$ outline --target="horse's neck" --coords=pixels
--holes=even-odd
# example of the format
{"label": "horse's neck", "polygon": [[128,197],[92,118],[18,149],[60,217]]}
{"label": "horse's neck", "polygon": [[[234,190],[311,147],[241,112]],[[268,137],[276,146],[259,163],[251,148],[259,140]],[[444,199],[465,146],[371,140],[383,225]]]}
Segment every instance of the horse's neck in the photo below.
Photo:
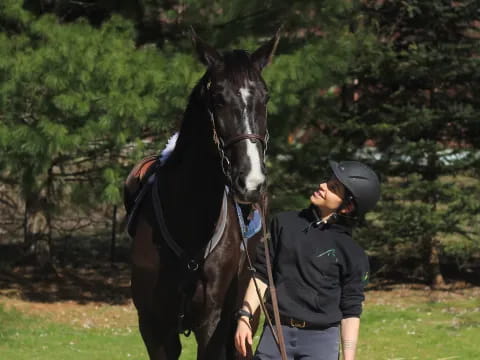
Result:
{"label": "horse's neck", "polygon": [[213,231],[220,212],[224,188],[224,180],[221,170],[218,156],[212,156],[211,146],[212,138],[210,133],[198,125],[205,124],[206,119],[185,119],[189,121],[195,121],[190,128],[183,126],[177,141],[177,146],[173,154],[174,159],[165,169],[161,176],[161,184],[160,191],[167,225],[175,240],[188,249],[198,249],[207,243]]}

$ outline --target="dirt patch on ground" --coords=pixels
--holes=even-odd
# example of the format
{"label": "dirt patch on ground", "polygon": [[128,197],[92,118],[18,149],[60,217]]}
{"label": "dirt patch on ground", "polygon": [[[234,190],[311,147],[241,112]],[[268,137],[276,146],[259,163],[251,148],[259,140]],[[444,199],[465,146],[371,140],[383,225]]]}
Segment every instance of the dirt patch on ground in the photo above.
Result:
{"label": "dirt patch on ground", "polygon": [[34,302],[0,296],[0,304],[4,305],[6,309],[15,309],[21,312],[29,315],[33,315],[46,320],[84,328],[101,328],[106,329],[135,327],[137,323],[137,313],[131,301],[124,305],[110,305],[103,303],[94,303],[80,304],[74,301],[62,301],[54,303],[44,303]]}
{"label": "dirt patch on ground", "polygon": [[378,284],[370,287],[366,294],[366,298],[365,303],[375,305],[386,305],[398,307],[406,307],[412,304],[433,303],[442,303],[452,301],[479,299],[480,295],[480,288],[463,282],[456,282],[439,289],[434,289],[423,284],[414,284],[410,283],[402,284],[391,284],[387,285]]}
{"label": "dirt patch on ground", "polygon": [[130,274],[129,265],[120,263],[112,265],[103,263],[79,268],[68,267],[56,269],[47,273],[38,271],[33,266],[17,267],[9,271],[0,271],[0,303],[8,309],[14,308],[24,313],[37,316],[57,322],[87,328],[109,328],[128,327],[136,324],[136,311],[130,299]]}
{"label": "dirt patch on ground", "polygon": [[113,265],[101,263],[78,268],[68,267],[52,269],[48,272],[39,272],[34,266],[16,267],[9,271],[0,271],[0,295],[32,302],[51,303],[55,302],[70,301],[80,304],[85,304],[93,302],[98,302],[121,305],[127,303],[130,298],[130,274],[128,265],[119,263]]}

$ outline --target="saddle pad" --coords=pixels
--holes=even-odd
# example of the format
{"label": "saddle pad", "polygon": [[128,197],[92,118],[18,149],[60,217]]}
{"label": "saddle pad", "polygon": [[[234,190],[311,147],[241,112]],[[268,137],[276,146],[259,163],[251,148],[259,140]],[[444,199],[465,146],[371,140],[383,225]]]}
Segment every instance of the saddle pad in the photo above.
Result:
{"label": "saddle pad", "polygon": [[[227,219],[227,200],[229,189],[226,185],[225,189],[220,213],[214,233],[205,250],[204,258],[206,258],[215,248],[218,244],[224,232]],[[262,218],[259,210],[254,210],[252,218],[247,224],[245,224],[240,206],[235,201],[235,206],[240,226],[246,244],[248,247],[248,240],[259,232],[262,228]],[[245,250],[243,242],[240,245],[241,251]]]}
{"label": "saddle pad", "polygon": [[226,226],[227,218],[227,199],[228,189],[229,188],[225,187],[220,214],[217,222],[215,228],[214,233],[212,237],[205,248],[204,256],[205,260],[209,254],[213,251],[218,244],[224,232]]}
{"label": "saddle pad", "polygon": [[[248,244],[248,240],[255,235],[261,230],[262,226],[262,219],[259,210],[254,210],[251,220],[246,224],[245,224],[241,209],[239,204],[235,203],[236,207],[237,215],[246,244]],[[241,250],[245,250],[242,241],[241,246]]]}

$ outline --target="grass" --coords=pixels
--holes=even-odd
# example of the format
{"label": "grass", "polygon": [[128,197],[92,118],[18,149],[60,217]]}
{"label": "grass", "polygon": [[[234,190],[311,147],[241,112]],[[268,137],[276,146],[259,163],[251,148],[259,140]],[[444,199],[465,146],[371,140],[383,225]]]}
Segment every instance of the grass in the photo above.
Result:
{"label": "grass", "polygon": [[56,360],[72,360],[77,359],[100,360],[109,359],[113,360],[120,359],[146,359],[146,352],[136,330],[132,331],[130,328],[108,329],[88,329],[50,322],[37,317],[27,316],[15,310],[6,310],[2,307],[0,311],[0,360],[18,360],[22,359],[41,360],[45,359]]}
{"label": "grass", "polygon": [[[480,303],[476,298],[438,302],[408,301],[403,305],[368,304],[362,319],[361,335],[357,359],[362,360],[388,359],[393,360],[409,360],[414,359],[429,360],[480,359]],[[0,360],[85,360],[148,359],[135,324],[127,324],[120,322],[118,327],[102,328],[84,328],[78,325],[69,325],[55,322],[47,317],[27,315],[17,310],[0,305]],[[193,360],[195,356],[194,340],[192,336],[187,339],[183,339],[184,347],[181,360]]]}
{"label": "grass", "polygon": [[377,305],[368,307],[362,319],[361,341],[358,353],[358,359],[394,359],[398,360],[417,359],[427,360],[480,359],[480,348],[477,342],[480,337],[480,301],[473,300],[442,303],[430,303],[394,308],[384,305]]}

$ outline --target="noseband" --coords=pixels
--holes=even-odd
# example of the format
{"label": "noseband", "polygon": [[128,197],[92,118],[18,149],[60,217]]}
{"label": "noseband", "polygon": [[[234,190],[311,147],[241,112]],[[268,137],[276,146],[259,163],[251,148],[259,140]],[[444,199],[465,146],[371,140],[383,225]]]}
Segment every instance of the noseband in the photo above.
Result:
{"label": "noseband", "polygon": [[256,140],[259,140],[264,148],[267,146],[268,136],[268,131],[265,137],[255,134],[242,134],[236,135],[232,137],[226,141],[222,141],[223,143],[222,147],[225,149],[239,141],[247,139],[251,140],[252,142],[256,142]]}
{"label": "noseband", "polygon": [[[235,135],[226,140],[219,136],[216,128],[214,112],[212,110],[208,105],[207,110],[209,114],[212,125],[213,133],[213,140],[217,147],[221,160],[221,164],[222,170],[224,174],[229,180],[231,183],[231,163],[228,157],[225,152],[229,147],[238,142],[244,140],[249,140],[255,143],[258,141],[260,141],[263,147],[263,162],[265,162],[265,157],[268,145],[269,136],[268,129],[266,129],[265,136],[262,136],[258,134],[251,133],[247,133]],[[210,81],[207,85],[207,91],[210,87]]]}

